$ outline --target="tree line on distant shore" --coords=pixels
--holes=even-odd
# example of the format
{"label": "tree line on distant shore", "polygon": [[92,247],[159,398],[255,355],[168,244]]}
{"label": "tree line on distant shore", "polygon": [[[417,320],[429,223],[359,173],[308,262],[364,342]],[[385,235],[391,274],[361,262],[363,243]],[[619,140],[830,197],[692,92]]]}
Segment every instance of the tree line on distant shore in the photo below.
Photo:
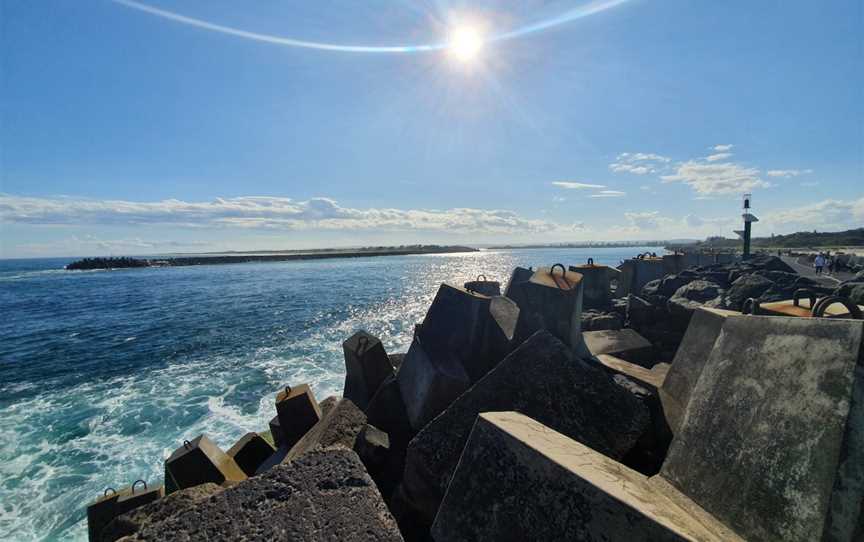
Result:
{"label": "tree line on distant shore", "polygon": [[93,258],[85,258],[71,263],[66,266],[66,269],[71,270],[108,269],[123,268],[128,268],[149,267],[151,263],[147,260],[139,259],[128,257],[97,257]]}

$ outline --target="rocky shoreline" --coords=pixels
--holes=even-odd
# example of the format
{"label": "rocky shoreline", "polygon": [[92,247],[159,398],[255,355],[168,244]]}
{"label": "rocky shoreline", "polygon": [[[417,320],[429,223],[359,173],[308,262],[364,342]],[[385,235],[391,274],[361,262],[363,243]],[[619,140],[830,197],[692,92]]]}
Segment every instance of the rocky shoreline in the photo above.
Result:
{"label": "rocky shoreline", "polygon": [[343,342],[346,373],[344,396],[317,400],[307,384],[291,383],[276,394],[269,430],[246,435],[226,452],[202,435],[183,443],[165,462],[164,484],[149,488],[141,483],[103,495],[88,507],[90,540],[461,540],[860,540],[864,532],[864,471],[864,445],[850,436],[864,429],[863,322],[844,312],[836,318],[769,316],[777,303],[804,310],[798,298],[830,299],[843,294],[845,304],[864,303],[864,274],[834,290],[797,274],[777,257],[758,256],[743,262],[730,259],[693,267],[680,255],[642,255],[614,268],[592,264],[515,269],[502,295],[500,282],[477,279],[460,286],[442,284],[406,354],[387,353],[378,338],[360,330]]}

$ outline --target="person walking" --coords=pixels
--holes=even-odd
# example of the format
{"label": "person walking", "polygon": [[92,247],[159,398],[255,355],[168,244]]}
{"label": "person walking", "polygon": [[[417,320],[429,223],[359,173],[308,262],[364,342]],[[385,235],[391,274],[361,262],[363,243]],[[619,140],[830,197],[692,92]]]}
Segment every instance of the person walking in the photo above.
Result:
{"label": "person walking", "polygon": [[818,275],[822,274],[823,269],[825,265],[825,260],[824,256],[820,253],[816,257],[814,261],[815,272],[817,276]]}

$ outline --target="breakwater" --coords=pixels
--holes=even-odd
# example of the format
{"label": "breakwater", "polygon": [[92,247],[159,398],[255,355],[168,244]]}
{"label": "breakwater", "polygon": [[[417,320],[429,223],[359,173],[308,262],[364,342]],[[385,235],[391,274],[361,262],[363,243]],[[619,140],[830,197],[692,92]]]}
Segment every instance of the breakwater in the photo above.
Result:
{"label": "breakwater", "polygon": [[165,267],[232,264],[241,263],[316,260],[340,258],[351,258],[416,255],[423,254],[439,254],[477,252],[478,249],[461,246],[424,245],[408,247],[382,247],[347,250],[320,250],[303,252],[255,253],[206,254],[149,258],[109,257],[85,258],[66,264],[66,270],[117,269],[147,267]]}

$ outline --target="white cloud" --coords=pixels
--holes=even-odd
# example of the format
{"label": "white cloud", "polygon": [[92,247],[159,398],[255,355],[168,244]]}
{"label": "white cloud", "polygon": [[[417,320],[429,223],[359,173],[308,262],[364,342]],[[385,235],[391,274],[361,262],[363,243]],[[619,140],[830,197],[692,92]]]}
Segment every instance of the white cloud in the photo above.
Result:
{"label": "white cloud", "polygon": [[765,213],[765,216],[758,216],[765,223],[765,227],[773,230],[786,232],[807,229],[816,229],[820,231],[826,231],[848,229],[859,227],[864,223],[864,197],[854,200],[837,200],[831,199],[799,207]]}
{"label": "white cloud", "polygon": [[713,154],[706,157],[705,159],[710,162],[713,162],[726,159],[732,156],[732,153],[716,153],[718,154]]}
{"label": "white cloud", "polygon": [[625,172],[639,175],[643,175],[656,172],[658,167],[670,162],[670,158],[652,153],[625,153],[618,154],[616,161],[609,165],[609,169],[615,172]]}
{"label": "white cloud", "polygon": [[661,177],[664,183],[681,182],[690,186],[698,193],[702,195],[719,194],[737,194],[749,191],[755,188],[763,188],[771,186],[760,178],[759,170],[733,163],[708,163],[695,160],[679,163],[674,174]]}
{"label": "white cloud", "polygon": [[605,188],[605,185],[593,184],[579,182],[561,181],[557,181],[551,183],[551,184],[561,188],[570,189],[594,189]]}
{"label": "white cloud", "polygon": [[718,144],[713,147],[713,150],[719,152],[726,152],[732,149],[734,145],[730,144]]}
{"label": "white cloud", "polygon": [[810,169],[802,170],[790,169],[785,170],[769,170],[765,173],[771,177],[777,177],[786,178],[809,174],[814,171]]}
{"label": "white cloud", "polygon": [[626,196],[626,192],[614,190],[603,190],[589,196],[591,198],[610,198],[621,197]]}
{"label": "white cloud", "polygon": [[342,207],[334,200],[322,197],[301,201],[277,197],[251,197],[219,198],[209,202],[189,202],[173,199],[151,202],[137,202],[121,200],[103,200],[61,197],[26,197],[0,194],[0,223],[44,225],[169,225],[183,227],[207,227],[284,230],[414,230],[452,232],[506,233],[535,233],[566,230],[571,228],[546,221],[523,218],[512,211],[457,208],[442,210],[420,209],[361,209]]}
{"label": "white cloud", "polygon": [[657,210],[652,212],[628,212],[624,213],[625,218],[633,227],[641,229],[648,229],[652,230],[657,229],[667,224],[673,220],[662,216]]}

